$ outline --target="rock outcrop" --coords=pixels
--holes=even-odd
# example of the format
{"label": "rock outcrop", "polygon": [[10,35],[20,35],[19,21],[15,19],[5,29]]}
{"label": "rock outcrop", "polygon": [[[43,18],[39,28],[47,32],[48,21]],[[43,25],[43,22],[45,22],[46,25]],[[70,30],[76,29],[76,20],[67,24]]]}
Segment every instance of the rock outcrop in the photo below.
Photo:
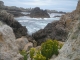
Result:
{"label": "rock outcrop", "polygon": [[23,36],[22,37],[17,39],[16,42],[18,45],[18,47],[20,51],[24,50],[25,51],[29,51],[30,48],[33,47],[33,43],[29,42],[27,38]]}
{"label": "rock outcrop", "polygon": [[28,51],[33,47],[33,43],[30,42],[26,44],[23,49],[24,51]]}
{"label": "rock outcrop", "polygon": [[34,39],[38,42],[38,46],[39,45],[47,39],[54,39],[62,41],[66,41],[69,31],[73,28],[75,23],[77,22],[78,18],[80,15],[80,0],[78,2],[78,4],[76,10],[73,11],[73,12],[65,14],[66,15],[62,15],[59,21],[55,21],[51,23],[48,24],[45,28],[40,30],[33,34],[32,35]]}
{"label": "rock outcrop", "polygon": [[38,7],[37,7],[33,9],[30,14],[30,17],[35,18],[50,18],[50,17],[46,10],[42,10]]}
{"label": "rock outcrop", "polygon": [[[73,20],[72,23],[73,23],[76,18],[76,22],[74,24],[72,29],[70,29],[70,33],[69,31],[67,42],[65,42],[65,43],[59,52],[58,58],[57,56],[55,59],[53,58],[49,60],[80,60],[80,0],[78,2],[78,4],[76,10],[71,13],[70,14],[65,16],[65,18],[63,17],[65,22],[66,21],[68,20],[66,20],[68,17],[69,20],[69,17]],[[71,24],[68,25],[71,26]],[[72,17],[73,15],[73,19]],[[69,22],[71,20],[68,21]],[[67,17],[66,18],[66,16],[67,16]],[[71,23],[72,22],[70,22],[70,23]]]}
{"label": "rock outcrop", "polygon": [[12,28],[4,24],[0,21],[0,60],[23,60],[22,54],[21,56],[19,53],[19,51],[16,43],[15,34],[14,36]]}
{"label": "rock outcrop", "polygon": [[33,37],[37,42],[39,46],[42,42],[44,42],[49,39],[53,39],[54,41],[54,39],[62,41],[65,41],[67,36],[68,32],[65,28],[64,30],[65,26],[63,23],[64,22],[55,21],[53,22],[48,24],[45,28],[40,30],[37,32],[31,35],[33,36]]}
{"label": "rock outcrop", "polygon": [[74,28],[72,29],[70,35],[69,33],[69,37],[67,41],[64,45],[60,51],[60,52],[57,58],[53,59],[50,60],[80,60],[80,18],[75,24]]}
{"label": "rock outcrop", "polygon": [[14,20],[14,18],[12,14],[5,12],[7,11],[2,10],[1,12],[0,10],[0,21],[4,22],[5,23],[11,27],[12,27],[13,30],[16,37],[17,38],[21,38],[19,37],[26,36],[27,35],[27,31],[26,27],[21,25],[18,21]]}
{"label": "rock outcrop", "polygon": [[18,47],[20,51],[23,50],[25,45],[29,43],[28,39],[25,37],[20,37],[22,38],[18,38],[16,41],[16,42],[18,45]]}

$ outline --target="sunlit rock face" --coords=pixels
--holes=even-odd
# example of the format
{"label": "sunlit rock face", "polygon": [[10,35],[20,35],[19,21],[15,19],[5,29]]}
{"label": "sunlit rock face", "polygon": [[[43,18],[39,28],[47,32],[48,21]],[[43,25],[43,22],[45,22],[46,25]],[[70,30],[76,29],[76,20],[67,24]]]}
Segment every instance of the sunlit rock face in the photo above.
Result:
{"label": "sunlit rock face", "polygon": [[0,60],[18,60],[22,59],[23,60],[22,54],[21,56],[19,53],[19,52],[16,42],[15,36],[13,32],[12,28],[4,24],[0,21]]}

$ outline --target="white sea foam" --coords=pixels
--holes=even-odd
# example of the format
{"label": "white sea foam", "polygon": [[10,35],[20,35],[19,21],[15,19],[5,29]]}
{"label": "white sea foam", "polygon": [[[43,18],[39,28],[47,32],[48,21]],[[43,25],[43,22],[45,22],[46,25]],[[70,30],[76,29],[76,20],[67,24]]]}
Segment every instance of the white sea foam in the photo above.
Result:
{"label": "white sea foam", "polygon": [[21,17],[14,18],[16,19],[16,20],[20,22],[24,27],[25,25],[28,30],[28,33],[31,34],[39,30],[39,29],[43,29],[48,23],[50,23],[55,20],[59,20],[60,18],[61,17],[53,18],[32,18],[25,16]]}

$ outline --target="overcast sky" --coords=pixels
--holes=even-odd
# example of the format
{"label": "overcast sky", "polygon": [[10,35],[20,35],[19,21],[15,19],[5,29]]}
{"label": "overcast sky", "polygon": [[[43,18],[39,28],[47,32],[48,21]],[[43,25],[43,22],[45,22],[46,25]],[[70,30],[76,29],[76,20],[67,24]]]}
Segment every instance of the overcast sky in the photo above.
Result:
{"label": "overcast sky", "polygon": [[3,1],[5,5],[10,6],[15,6],[20,7],[29,8],[32,7],[30,8],[39,7],[42,9],[49,9],[53,10],[62,11],[70,12],[76,9],[77,4],[78,0],[1,0]]}

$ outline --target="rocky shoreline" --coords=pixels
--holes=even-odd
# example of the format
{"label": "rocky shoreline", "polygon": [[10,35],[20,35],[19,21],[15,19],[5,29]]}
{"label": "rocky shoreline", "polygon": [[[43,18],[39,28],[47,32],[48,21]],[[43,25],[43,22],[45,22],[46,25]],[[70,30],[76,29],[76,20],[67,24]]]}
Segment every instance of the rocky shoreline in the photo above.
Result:
{"label": "rocky shoreline", "polygon": [[54,57],[49,60],[79,60],[80,60],[80,0],[78,2],[77,8],[76,6],[76,10],[73,11],[73,12],[65,14],[66,15],[61,16],[61,19],[59,21],[55,21],[51,23],[48,24],[45,28],[38,31],[30,36],[27,34],[27,30],[26,27],[22,26],[18,21],[14,20],[14,18],[12,14],[8,13],[4,10],[0,10],[0,60],[24,60],[22,55],[19,52],[19,51],[24,50],[28,52],[33,46],[37,47],[37,45],[42,45],[40,44],[44,42],[48,39],[56,40],[60,41],[64,41],[65,42],[62,48],[60,49],[58,57],[57,55],[55,59],[54,58]]}

